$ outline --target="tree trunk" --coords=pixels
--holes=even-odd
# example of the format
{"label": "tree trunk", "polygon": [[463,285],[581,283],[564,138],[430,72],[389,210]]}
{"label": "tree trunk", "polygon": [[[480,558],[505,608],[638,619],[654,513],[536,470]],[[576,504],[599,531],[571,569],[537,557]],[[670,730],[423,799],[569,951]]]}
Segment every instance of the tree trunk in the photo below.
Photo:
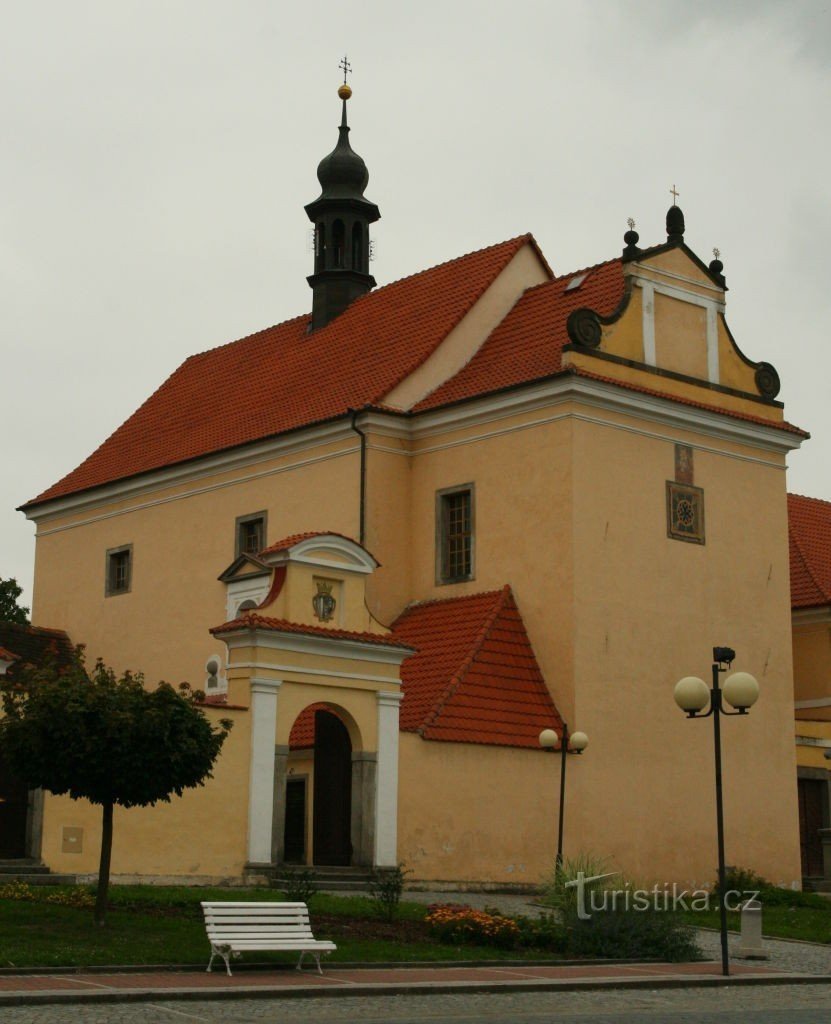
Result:
{"label": "tree trunk", "polygon": [[113,802],[103,804],[102,834],[97,893],[94,914],[94,922],[101,927],[105,924],[109,884],[112,842],[113,808]]}

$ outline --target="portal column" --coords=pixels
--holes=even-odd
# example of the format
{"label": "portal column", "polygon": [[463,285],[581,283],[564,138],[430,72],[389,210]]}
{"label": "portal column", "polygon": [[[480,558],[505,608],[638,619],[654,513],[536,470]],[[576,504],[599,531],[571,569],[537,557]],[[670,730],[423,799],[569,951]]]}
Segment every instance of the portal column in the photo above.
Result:
{"label": "portal column", "polygon": [[250,685],[251,695],[251,740],[248,833],[248,864],[270,864],[272,856],[272,833],[275,767],[275,746],[277,701],[281,681],[253,678]]}
{"label": "portal column", "polygon": [[397,814],[398,792],[399,726],[399,707],[404,694],[400,692],[377,692],[378,721],[378,737],[375,824],[375,844],[374,861],[376,867],[394,867],[397,863]]}

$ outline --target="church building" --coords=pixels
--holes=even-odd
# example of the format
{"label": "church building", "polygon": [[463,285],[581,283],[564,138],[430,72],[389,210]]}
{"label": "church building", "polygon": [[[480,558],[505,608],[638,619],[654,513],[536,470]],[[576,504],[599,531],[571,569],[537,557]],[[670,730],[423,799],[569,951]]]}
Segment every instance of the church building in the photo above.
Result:
{"label": "church building", "polygon": [[[701,884],[716,873],[712,728],[686,719],[672,699],[680,677],[709,675],[713,645],[729,645],[762,688],[752,712],[722,725],[727,860],[789,885],[801,879],[796,766],[786,459],[809,435],[785,419],[776,370],[741,350],[725,319],[727,284],[721,260],[703,261],[687,244],[683,211],[674,204],[666,214],[666,235],[643,245],[633,225],[596,266],[575,269],[551,265],[528,233],[378,287],[370,271],[370,228],[382,214],[367,196],[368,168],[351,146],[345,84],[337,145],[318,167],[320,195],[305,207],[315,232],[310,312],[187,359],[87,460],[22,508],[38,528],[33,621],[61,630],[115,667],[205,688],[207,715],[235,721],[209,784],[157,808],[115,811],[113,878],[213,882],[265,878],[284,863],[358,870],[404,862],[417,882],[532,886],[552,871],[556,849],[561,765],[566,763],[565,856],[587,851],[638,879]],[[99,812],[86,803],[41,795],[36,856],[56,871],[82,876],[97,871]],[[562,758],[539,746],[541,730],[564,731],[590,738],[582,755]]]}

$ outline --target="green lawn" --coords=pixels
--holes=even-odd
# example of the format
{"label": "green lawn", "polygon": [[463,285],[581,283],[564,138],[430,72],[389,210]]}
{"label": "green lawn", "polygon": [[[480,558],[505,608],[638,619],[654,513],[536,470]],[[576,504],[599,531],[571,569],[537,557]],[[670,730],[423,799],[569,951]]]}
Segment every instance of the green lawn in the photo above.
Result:
{"label": "green lawn", "polygon": [[[111,907],[106,928],[97,928],[92,922],[92,911],[42,902],[39,893],[37,901],[0,900],[0,967],[195,964],[207,964],[209,953],[199,900],[272,900],[286,898],[273,890],[237,890],[178,887],[122,886],[111,888]],[[501,951],[492,947],[440,945],[429,939],[423,922],[426,907],[411,903],[401,903],[397,922],[390,925],[380,920],[373,902],[363,897],[315,896],[310,904],[313,927],[317,938],[333,938],[338,947],[329,962],[480,960],[526,957],[551,958],[553,954],[543,951]],[[294,964],[294,954],[250,953],[242,961]]]}
{"label": "green lawn", "polygon": [[[787,938],[831,944],[831,900],[826,908],[774,906],[763,908],[762,917],[763,934],[766,936]],[[699,927],[720,928],[720,923],[718,910],[703,912],[686,912],[685,917],[690,924]],[[732,931],[739,931],[740,927],[739,913],[728,913],[728,928]]]}

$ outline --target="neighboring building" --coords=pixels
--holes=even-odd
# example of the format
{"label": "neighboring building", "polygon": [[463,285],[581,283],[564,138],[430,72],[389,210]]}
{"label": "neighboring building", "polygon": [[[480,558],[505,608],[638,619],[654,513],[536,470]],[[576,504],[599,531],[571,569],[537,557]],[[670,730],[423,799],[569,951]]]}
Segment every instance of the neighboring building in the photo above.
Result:
{"label": "neighboring building", "polygon": [[831,725],[831,502],[790,494],[788,498],[789,511],[793,617],[794,674],[798,787],[802,872],[806,885],[831,890]]}
{"label": "neighboring building", "polygon": [[[265,874],[277,863],[390,865],[403,860],[420,880],[532,884],[552,869],[561,761],[539,750],[538,732],[567,723],[591,736],[586,754],[572,760],[567,785],[566,853],[591,850],[640,879],[705,881],[715,874],[712,730],[684,718],[672,700],[674,681],[687,674],[708,675],[712,645],[728,644],[738,652],[736,666],[758,676],[763,695],[749,716],[724,722],[727,859],[789,884],[801,878],[793,732],[793,687],[785,463],[807,435],[784,420],[776,371],[740,352],[724,320],[726,285],[720,260],[705,263],[684,243],[684,215],[673,205],[661,244],[642,249],[631,226],[621,255],[576,272],[554,273],[530,235],[522,235],[372,291],[368,231],[380,211],[364,197],[367,169],[348,144],[346,90],[338,145],[317,169],[323,192],[306,209],[316,228],[312,312],[189,359],[86,461],[23,508],[37,526],[34,616],[63,627],[114,666],[206,685],[209,715],[232,715],[235,724],[210,785],[157,809],[118,812],[112,870],[119,877],[234,879]],[[83,803],[47,797],[41,855],[55,869],[94,872],[99,815]],[[67,852],[66,830],[84,840]]]}
{"label": "neighboring building", "polygon": [[[39,791],[29,791],[24,781],[11,772],[5,762],[0,747],[0,860],[26,858],[34,848],[39,854],[43,808],[43,794]],[[23,667],[44,664],[52,659],[58,666],[67,664],[71,656],[72,648],[69,638],[63,631],[40,628],[0,620],[0,675],[4,682],[13,681]]]}

